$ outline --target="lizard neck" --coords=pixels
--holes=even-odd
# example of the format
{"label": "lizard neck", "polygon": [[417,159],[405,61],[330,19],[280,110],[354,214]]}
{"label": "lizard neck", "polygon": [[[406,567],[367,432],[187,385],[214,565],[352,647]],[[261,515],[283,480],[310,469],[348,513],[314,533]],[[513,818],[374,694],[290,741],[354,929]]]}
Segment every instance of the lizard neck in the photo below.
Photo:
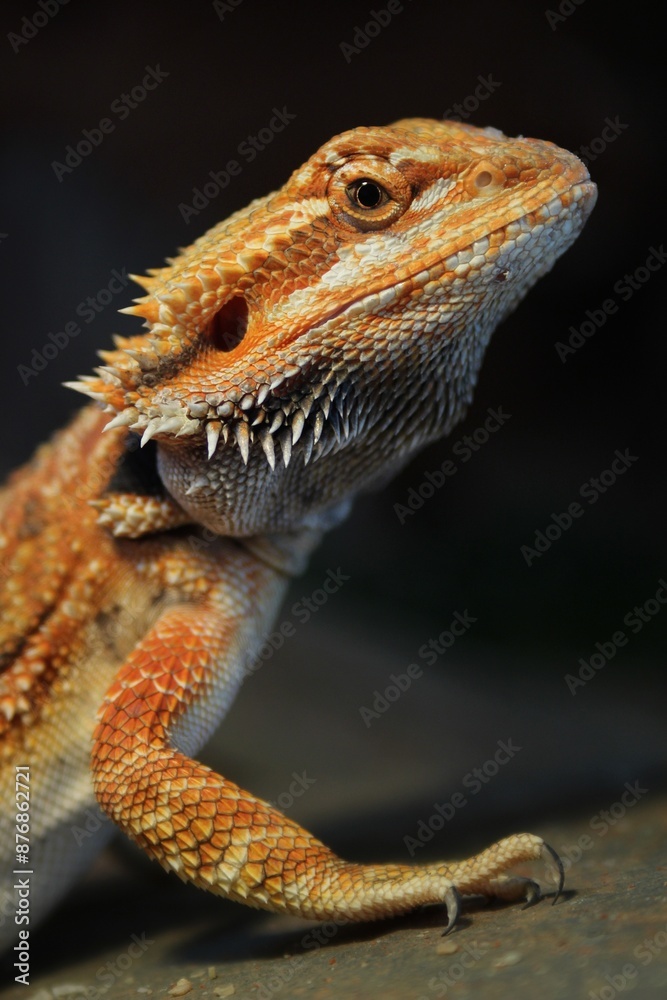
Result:
{"label": "lizard neck", "polygon": [[324,533],[338,524],[347,516],[352,502],[342,504],[319,516],[317,520],[313,519],[313,523],[296,530],[283,532],[258,535],[236,539],[237,543],[250,552],[265,564],[286,576],[297,576],[305,571],[312,551],[318,546]]}

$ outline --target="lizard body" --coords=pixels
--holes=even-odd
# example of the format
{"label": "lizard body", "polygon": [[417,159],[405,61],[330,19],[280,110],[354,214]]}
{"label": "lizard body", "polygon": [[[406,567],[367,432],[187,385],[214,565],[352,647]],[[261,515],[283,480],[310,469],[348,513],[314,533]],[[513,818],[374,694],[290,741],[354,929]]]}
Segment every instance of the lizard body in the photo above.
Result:
{"label": "lizard body", "polygon": [[[301,570],[322,533],[345,516],[355,495],[398,470],[419,448],[449,432],[468,406],[486,345],[494,328],[575,239],[595,202],[595,188],[578,158],[549,143],[454,123],[410,118],[387,128],[358,128],[331,139],[274,194],[256,200],[140,282],[147,294],[126,311],[144,318],[146,331],[117,341],[98,373],[71,384],[101,405],[87,407],[11,479],[2,496],[2,578],[0,640],[0,844],[3,879],[14,866],[14,766],[30,764],[32,903],[34,921],[49,911],[112,829],[111,822],[84,843],[73,834],[96,803],[162,867],[203,888],[255,906],[321,919],[368,919],[403,912],[423,903],[447,902],[450,927],[456,918],[459,894],[473,892],[510,899],[537,894],[534,883],[507,874],[516,862],[542,856],[546,845],[530,833],[511,836],[465,862],[417,866],[349,864],[284,815],[192,758],[229,706],[281,603],[290,575]],[[0,900],[0,941],[16,940],[11,874]]]}

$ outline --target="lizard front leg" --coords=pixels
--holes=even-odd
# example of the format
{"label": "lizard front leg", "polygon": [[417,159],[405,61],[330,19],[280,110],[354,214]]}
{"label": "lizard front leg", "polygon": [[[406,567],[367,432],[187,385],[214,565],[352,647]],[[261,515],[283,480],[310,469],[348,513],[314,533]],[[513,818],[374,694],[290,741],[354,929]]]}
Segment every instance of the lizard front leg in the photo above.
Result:
{"label": "lizard front leg", "polygon": [[[479,893],[510,899],[536,896],[536,884],[504,874],[518,862],[541,857],[545,848],[540,838],[525,833],[505,839],[465,862],[414,867],[396,864],[362,865],[345,862],[311,834],[268,804],[190,757],[230,701],[244,669],[243,655],[251,633],[252,602],[262,598],[261,587],[250,597],[229,592],[234,575],[228,562],[218,584],[210,588],[203,598],[167,610],[129,656],[106,695],[94,736],[93,775],[98,801],[115,822],[162,866],[202,888],[254,906],[316,919],[363,920],[390,916],[427,903],[448,903],[450,928],[457,918],[459,894]],[[264,578],[267,587],[277,593],[276,573],[245,554],[235,558],[249,564],[241,572]]]}

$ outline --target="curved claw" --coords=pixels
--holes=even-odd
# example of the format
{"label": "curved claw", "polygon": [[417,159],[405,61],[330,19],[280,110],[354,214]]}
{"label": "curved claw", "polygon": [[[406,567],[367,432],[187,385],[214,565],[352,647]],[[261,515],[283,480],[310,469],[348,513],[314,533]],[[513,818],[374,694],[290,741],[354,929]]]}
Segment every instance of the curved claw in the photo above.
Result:
{"label": "curved claw", "polygon": [[562,892],[564,884],[564,869],[562,861],[556,851],[549,845],[545,843],[543,845],[543,854],[546,853],[548,855],[555,865],[559,876],[555,895],[552,902],[554,906]]}
{"label": "curved claw", "polygon": [[461,895],[453,884],[447,890],[445,894],[444,901],[447,908],[448,916],[448,922],[446,927],[442,933],[442,936],[447,936],[459,920],[461,909]]}
{"label": "curved claw", "polygon": [[525,883],[526,887],[526,900],[522,908],[524,910],[534,905],[542,899],[542,893],[540,885],[535,881],[531,879],[527,879]]}

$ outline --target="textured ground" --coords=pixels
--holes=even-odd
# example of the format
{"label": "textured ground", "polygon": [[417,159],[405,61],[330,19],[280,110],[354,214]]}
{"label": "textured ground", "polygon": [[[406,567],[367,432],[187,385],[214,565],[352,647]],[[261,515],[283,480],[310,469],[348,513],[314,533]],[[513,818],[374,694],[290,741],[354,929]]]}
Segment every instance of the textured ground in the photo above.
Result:
{"label": "textured ground", "polygon": [[[665,739],[658,706],[621,705],[601,681],[590,707],[561,692],[563,665],[545,668],[539,681],[469,645],[443,669],[428,668],[401,697],[366,727],[358,709],[372,706],[375,691],[383,692],[391,672],[400,673],[430,634],[422,622],[404,632],[367,620],[368,630],[355,635],[334,616],[305,626],[290,650],[277,655],[245,687],[235,709],[204,758],[287,809],[347,857],[408,860],[410,843],[416,860],[461,855],[519,827],[539,832],[561,853],[568,868],[565,897],[553,908],[547,900],[525,912],[518,907],[485,907],[472,899],[456,932],[443,940],[444,911],[434,908],[384,924],[341,927],[315,925],[253,912],[188,888],[122,846],[110,851],[52,920],[32,936],[31,987],[9,987],[7,998],[132,998],[174,996],[174,986],[192,998],[415,998],[579,998],[609,1000],[626,991],[641,999],[667,995],[667,795],[660,792],[657,762]],[[428,841],[428,822],[457,790],[467,801]],[[517,750],[500,768],[492,764],[499,740]]]}

